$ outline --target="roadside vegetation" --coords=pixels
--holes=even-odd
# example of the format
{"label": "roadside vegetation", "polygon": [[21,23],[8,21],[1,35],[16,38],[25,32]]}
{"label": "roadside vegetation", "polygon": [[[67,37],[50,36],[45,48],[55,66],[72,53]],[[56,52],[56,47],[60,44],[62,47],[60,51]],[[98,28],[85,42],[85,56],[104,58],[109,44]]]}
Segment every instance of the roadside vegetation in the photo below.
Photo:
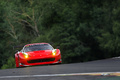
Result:
{"label": "roadside vegetation", "polygon": [[61,51],[63,63],[83,62],[86,61],[101,59],[108,58],[120,55],[120,5],[120,0],[0,0],[0,68],[4,69],[9,68],[13,68],[15,67],[14,56],[16,49],[13,47],[19,45],[23,45],[31,43],[38,43],[43,42],[52,43],[52,44],[56,49],[58,45],[59,46]]}

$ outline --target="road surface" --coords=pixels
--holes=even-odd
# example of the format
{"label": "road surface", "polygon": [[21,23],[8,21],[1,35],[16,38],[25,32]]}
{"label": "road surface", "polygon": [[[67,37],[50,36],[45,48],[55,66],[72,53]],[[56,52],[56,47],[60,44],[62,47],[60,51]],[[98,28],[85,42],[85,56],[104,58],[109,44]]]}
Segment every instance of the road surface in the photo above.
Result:
{"label": "road surface", "polygon": [[120,59],[118,56],[117,58],[113,58],[101,60],[87,62],[81,63],[62,64],[58,65],[48,65],[38,66],[28,67],[20,68],[10,69],[0,70],[0,80],[120,80]]}

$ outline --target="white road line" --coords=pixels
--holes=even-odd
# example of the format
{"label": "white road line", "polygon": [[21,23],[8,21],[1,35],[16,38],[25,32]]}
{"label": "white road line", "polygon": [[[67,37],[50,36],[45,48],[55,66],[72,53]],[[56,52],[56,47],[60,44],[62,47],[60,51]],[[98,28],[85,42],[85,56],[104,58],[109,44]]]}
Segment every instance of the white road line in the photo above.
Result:
{"label": "white road line", "polygon": [[104,75],[102,76],[108,75],[114,73],[119,73],[120,75],[120,72],[93,72],[91,73],[74,73],[60,74],[52,74],[38,75],[27,75],[13,76],[0,76],[0,78],[19,78],[32,77],[53,77],[57,76],[55,77],[60,76],[71,76],[80,75],[78,76],[83,75],[96,75],[94,74],[99,75]]}

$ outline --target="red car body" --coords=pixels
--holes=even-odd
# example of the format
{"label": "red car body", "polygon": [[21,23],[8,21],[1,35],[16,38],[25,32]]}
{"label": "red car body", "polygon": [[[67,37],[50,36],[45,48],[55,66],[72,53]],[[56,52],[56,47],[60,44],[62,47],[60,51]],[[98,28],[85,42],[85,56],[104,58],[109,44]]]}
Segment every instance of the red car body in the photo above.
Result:
{"label": "red car body", "polygon": [[61,63],[62,62],[61,58],[61,54],[59,49],[54,49],[50,44],[46,43],[34,43],[32,44],[28,44],[24,46],[22,50],[17,52],[15,55],[16,68],[17,67],[30,66],[37,65],[52,64]]}

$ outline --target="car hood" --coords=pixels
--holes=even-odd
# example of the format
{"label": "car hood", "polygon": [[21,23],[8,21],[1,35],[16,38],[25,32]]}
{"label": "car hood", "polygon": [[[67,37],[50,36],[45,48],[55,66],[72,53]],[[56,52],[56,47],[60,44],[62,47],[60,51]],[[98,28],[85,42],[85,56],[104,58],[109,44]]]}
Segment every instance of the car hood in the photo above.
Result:
{"label": "car hood", "polygon": [[42,50],[38,51],[27,52],[25,52],[29,54],[28,55],[32,57],[34,57],[38,56],[36,57],[41,56],[48,56],[52,54],[52,50]]}

